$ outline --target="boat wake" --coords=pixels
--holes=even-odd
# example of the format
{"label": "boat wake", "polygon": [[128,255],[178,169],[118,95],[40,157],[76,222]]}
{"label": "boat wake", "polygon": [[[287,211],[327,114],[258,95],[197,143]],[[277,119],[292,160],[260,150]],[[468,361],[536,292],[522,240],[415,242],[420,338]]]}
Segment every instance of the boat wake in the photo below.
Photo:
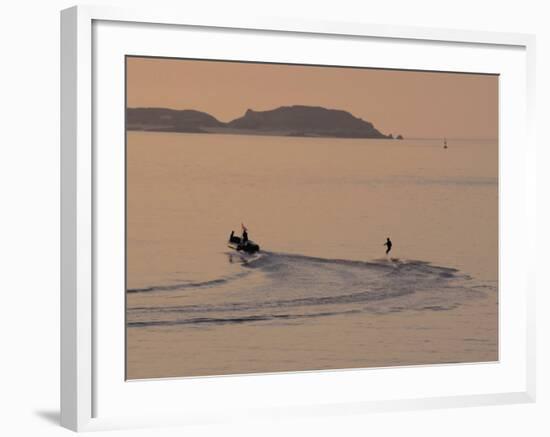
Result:
{"label": "boat wake", "polygon": [[228,253],[229,262],[238,263],[238,271],[232,275],[202,281],[152,285],[127,290],[127,325],[132,328],[145,327],[189,326],[204,327],[220,325],[250,323],[303,323],[325,317],[344,316],[363,313],[384,314],[406,311],[443,311],[452,309],[473,299],[482,297],[496,289],[495,284],[481,284],[454,268],[433,265],[427,262],[415,260],[385,259],[366,261],[321,258],[302,255],[271,252],[252,255]]}

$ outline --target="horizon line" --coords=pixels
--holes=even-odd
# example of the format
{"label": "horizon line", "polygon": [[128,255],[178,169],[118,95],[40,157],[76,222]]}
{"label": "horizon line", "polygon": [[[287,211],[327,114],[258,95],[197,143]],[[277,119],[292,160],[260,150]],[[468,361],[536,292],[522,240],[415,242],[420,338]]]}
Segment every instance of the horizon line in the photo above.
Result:
{"label": "horizon line", "polygon": [[[436,136],[426,135],[410,137],[402,134],[405,140],[436,140],[440,139],[455,140],[471,140],[498,141],[499,137],[466,137]],[[218,121],[224,123],[228,123],[240,117],[230,119],[225,121],[209,112],[187,107],[183,108],[177,108],[166,106],[136,106],[134,107],[126,106],[125,110],[130,109],[164,109],[176,111],[194,111],[204,113],[213,117]],[[271,109],[261,110],[256,110],[249,107],[243,112],[244,116],[248,110],[259,112],[266,112],[285,107],[291,107],[295,106],[323,108],[328,110],[343,111],[348,113],[358,119],[374,124],[374,123],[368,120],[355,116],[352,112],[345,109],[335,108],[329,108],[325,106],[319,105],[289,104],[287,105],[281,105]],[[399,135],[397,132],[395,135]]]}

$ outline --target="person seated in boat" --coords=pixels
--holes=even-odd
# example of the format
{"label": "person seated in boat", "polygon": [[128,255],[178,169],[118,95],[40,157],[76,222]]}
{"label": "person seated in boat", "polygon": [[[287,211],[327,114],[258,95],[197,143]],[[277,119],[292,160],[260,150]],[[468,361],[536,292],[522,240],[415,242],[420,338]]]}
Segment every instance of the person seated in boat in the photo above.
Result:
{"label": "person seated in boat", "polygon": [[237,243],[237,244],[241,242],[241,238],[237,236],[235,236],[235,232],[236,231],[232,230],[229,238],[229,242],[233,243]]}

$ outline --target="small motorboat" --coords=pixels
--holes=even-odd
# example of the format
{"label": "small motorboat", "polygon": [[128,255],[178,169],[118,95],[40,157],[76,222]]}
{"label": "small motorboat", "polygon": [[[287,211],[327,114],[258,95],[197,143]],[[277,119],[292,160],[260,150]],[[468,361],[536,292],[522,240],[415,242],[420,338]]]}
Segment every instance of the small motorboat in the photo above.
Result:
{"label": "small motorboat", "polygon": [[228,247],[229,247],[237,251],[242,251],[250,254],[258,252],[260,250],[260,246],[251,240],[247,240],[246,242],[242,243],[242,238],[234,235],[234,231],[232,231],[230,235],[228,243]]}

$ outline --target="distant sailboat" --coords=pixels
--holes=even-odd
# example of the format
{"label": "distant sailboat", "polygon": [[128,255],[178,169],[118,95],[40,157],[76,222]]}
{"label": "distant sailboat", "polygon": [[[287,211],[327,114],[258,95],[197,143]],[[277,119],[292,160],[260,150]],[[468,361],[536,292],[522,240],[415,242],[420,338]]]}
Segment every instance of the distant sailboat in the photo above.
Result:
{"label": "distant sailboat", "polygon": [[445,149],[449,148],[447,146],[447,141],[445,137],[444,140],[444,149]]}

